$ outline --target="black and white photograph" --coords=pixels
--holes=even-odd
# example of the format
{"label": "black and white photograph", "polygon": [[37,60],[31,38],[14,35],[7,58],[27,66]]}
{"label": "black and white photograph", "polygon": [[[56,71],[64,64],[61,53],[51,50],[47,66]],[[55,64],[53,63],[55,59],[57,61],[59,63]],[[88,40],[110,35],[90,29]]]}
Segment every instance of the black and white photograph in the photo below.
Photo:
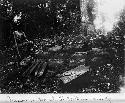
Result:
{"label": "black and white photograph", "polygon": [[125,20],[125,0],[0,0],[0,94],[46,94],[51,93],[55,94],[80,93],[125,93],[125,78],[124,72],[125,68],[124,63],[125,56],[124,58]]}

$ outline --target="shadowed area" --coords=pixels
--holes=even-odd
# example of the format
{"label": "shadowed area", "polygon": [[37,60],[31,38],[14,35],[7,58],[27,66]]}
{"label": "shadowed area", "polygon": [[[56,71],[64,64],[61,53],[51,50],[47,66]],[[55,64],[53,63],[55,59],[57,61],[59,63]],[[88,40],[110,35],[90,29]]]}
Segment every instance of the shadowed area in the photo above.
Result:
{"label": "shadowed area", "polygon": [[124,19],[124,13],[121,17],[121,20],[116,28],[106,36],[104,35],[98,35],[99,33],[94,30],[93,20],[92,9],[91,2],[86,8],[88,17],[90,22],[86,22],[83,26],[83,21],[81,24],[81,19],[80,0],[5,0],[4,2],[0,1],[0,66],[0,92],[3,93],[67,93],[115,93],[120,91],[120,87],[123,85],[124,65],[124,30],[125,24]]}

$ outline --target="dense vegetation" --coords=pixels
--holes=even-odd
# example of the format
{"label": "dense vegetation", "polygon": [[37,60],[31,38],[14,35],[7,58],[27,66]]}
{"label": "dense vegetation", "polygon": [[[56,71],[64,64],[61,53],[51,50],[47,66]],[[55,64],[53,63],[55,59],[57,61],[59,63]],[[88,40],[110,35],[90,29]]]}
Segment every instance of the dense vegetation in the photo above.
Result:
{"label": "dense vegetation", "polygon": [[[124,21],[124,17],[121,17],[123,20],[118,24],[119,28],[115,28],[108,36],[102,36],[104,35],[97,36],[97,33],[89,34],[82,28],[81,23],[80,5],[78,0],[44,0],[40,1],[30,0],[0,0],[0,34],[1,32],[0,41],[0,87],[1,93],[45,93],[80,92],[119,92],[120,86],[123,85],[121,77],[124,75],[124,35],[124,29],[125,25]],[[86,66],[90,66],[90,70],[83,75],[67,84],[63,83],[58,76],[60,74],[66,71],[77,67],[82,64]],[[24,32],[26,36],[15,36],[14,31]],[[18,20],[18,22],[14,22],[14,18],[17,14],[17,16],[21,15],[21,19]],[[59,46],[59,50],[55,51],[51,49],[56,46]],[[40,74],[41,68],[44,70],[44,73]],[[80,86],[75,86],[77,82]]]}

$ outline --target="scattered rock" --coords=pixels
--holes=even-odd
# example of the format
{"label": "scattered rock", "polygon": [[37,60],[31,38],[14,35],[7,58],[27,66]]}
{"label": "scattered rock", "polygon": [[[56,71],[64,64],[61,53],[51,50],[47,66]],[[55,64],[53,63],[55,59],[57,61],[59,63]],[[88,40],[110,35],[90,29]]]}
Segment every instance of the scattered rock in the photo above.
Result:
{"label": "scattered rock", "polygon": [[60,78],[63,82],[65,84],[72,81],[74,79],[75,79],[86,72],[89,71],[89,67],[85,67],[84,65],[81,65],[77,67],[68,71],[67,71],[60,75],[61,78]]}

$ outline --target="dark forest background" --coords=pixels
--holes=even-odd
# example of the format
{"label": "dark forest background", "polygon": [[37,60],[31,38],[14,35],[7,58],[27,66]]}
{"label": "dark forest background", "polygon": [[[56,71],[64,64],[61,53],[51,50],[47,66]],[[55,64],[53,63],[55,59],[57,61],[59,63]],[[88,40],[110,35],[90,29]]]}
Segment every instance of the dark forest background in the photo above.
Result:
{"label": "dark forest background", "polygon": [[[81,22],[80,0],[0,0],[0,92],[3,93],[51,93],[56,92],[60,93],[73,92],[95,93],[99,92],[104,93],[110,92],[108,93],[115,93],[120,91],[120,87],[124,85],[122,77],[124,76],[124,45],[125,25],[125,21],[124,12],[121,16],[121,20],[118,24],[119,28],[117,27],[107,36],[101,35],[97,37],[98,33],[94,32],[88,30],[88,26],[83,26]],[[86,56],[82,55],[85,60],[85,66],[89,66],[90,70],[79,78],[71,82],[71,84],[63,84],[61,80],[57,78],[57,74],[62,73],[68,70],[67,68],[72,69],[81,65],[76,62],[70,68],[69,61],[72,57],[76,52],[85,52]],[[26,45],[19,47],[20,55],[17,51],[17,45],[15,45],[14,31],[24,32],[27,37],[17,39],[18,44],[23,44],[24,40],[22,39],[26,39],[32,42],[26,42]],[[39,69],[39,64],[43,63],[41,68],[47,68],[47,70],[52,70],[52,74],[47,72],[45,76],[40,77],[36,77],[32,74]],[[50,63],[49,59],[53,60],[56,58],[64,60],[64,64],[60,66],[54,64],[53,61]],[[92,8],[87,7],[90,24],[85,23],[85,25],[92,25],[93,18],[91,12]],[[49,48],[53,47],[57,45],[63,48],[55,53],[49,51]],[[21,19],[18,20],[18,22],[14,22],[14,16],[21,14]],[[25,66],[20,65],[20,62],[26,58],[28,62]],[[23,76],[23,73],[28,71],[28,77]],[[77,61],[82,57],[76,56],[78,57],[72,58]],[[46,67],[42,66],[47,63]],[[77,89],[75,86],[78,82]],[[32,67],[33,73],[29,73],[31,72]],[[82,40],[81,44],[78,43]],[[49,54],[43,54],[47,52]],[[62,57],[59,55],[63,55]],[[38,53],[35,52],[38,51]]]}
{"label": "dark forest background", "polygon": [[[49,37],[51,37],[55,35],[64,35],[62,34],[68,35],[77,27],[75,26],[79,26],[81,20],[80,17],[80,1],[72,0],[40,0],[42,1],[38,0],[15,0],[3,0],[2,2],[1,0],[0,13],[1,20],[0,27],[2,28],[1,31],[1,43],[8,46],[13,45],[9,42],[13,42],[13,38],[12,31],[17,30],[25,32],[25,35],[26,33],[28,39],[32,40],[38,37],[44,38]],[[19,22],[19,24],[14,23],[13,20],[14,16],[18,15],[21,11],[22,15],[22,18]]]}

